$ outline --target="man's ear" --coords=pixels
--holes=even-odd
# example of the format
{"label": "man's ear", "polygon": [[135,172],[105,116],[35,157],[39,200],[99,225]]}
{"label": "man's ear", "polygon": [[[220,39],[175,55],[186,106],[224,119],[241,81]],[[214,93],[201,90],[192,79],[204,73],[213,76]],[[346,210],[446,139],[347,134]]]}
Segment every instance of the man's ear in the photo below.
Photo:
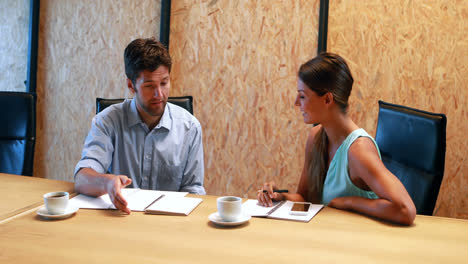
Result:
{"label": "man's ear", "polygon": [[127,79],[127,86],[130,91],[132,94],[133,96],[136,92],[135,87],[134,87],[132,82],[128,77]]}

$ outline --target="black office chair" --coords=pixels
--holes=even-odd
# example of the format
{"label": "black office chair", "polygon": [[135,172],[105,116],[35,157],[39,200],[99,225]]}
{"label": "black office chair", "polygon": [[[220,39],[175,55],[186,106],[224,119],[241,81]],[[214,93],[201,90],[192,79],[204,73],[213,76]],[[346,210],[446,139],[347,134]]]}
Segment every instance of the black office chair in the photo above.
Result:
{"label": "black office chair", "polygon": [[33,168],[36,128],[36,95],[31,93],[17,92],[0,92],[0,172],[12,174],[33,176]]}
{"label": "black office chair", "polygon": [[[168,98],[168,102],[179,106],[185,109],[193,115],[193,97],[191,96],[181,96],[179,97],[170,97]],[[126,99],[119,98],[121,99],[114,99],[96,98],[96,114],[100,112],[109,106],[113,104],[120,103],[124,101]]]}
{"label": "black office chair", "polygon": [[376,134],[376,141],[380,149],[383,162],[388,169],[399,178],[409,193],[415,204],[418,214],[428,215],[432,215],[437,199],[444,172],[446,144],[446,128],[447,120],[445,114],[437,114],[379,101],[379,112],[377,129]]}

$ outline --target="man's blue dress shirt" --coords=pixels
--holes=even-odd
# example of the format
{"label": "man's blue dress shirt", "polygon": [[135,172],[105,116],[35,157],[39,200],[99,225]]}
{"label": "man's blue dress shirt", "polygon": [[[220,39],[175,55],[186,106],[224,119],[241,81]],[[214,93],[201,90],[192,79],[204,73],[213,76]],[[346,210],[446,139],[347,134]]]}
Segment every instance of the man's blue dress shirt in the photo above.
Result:
{"label": "man's blue dress shirt", "polygon": [[201,126],[198,120],[186,110],[173,104],[167,103],[162,117],[158,125],[151,131],[139,116],[134,99],[118,104],[111,105],[93,118],[91,128],[85,141],[81,159],[76,166],[75,174],[82,168],[91,168],[100,173],[109,173],[119,175],[125,175],[133,179],[130,187],[146,189],[174,191],[185,191],[197,194],[206,194],[203,186],[204,174],[204,164]]}

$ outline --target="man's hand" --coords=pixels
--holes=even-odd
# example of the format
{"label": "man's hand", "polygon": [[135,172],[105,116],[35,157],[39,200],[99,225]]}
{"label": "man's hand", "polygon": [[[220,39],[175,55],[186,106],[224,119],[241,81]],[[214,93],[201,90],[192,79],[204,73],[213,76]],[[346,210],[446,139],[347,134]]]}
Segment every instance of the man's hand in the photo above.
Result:
{"label": "man's hand", "polygon": [[127,206],[128,204],[121,192],[121,189],[124,188],[130,184],[131,184],[132,180],[126,176],[122,175],[116,175],[109,183],[107,189],[107,191],[112,202],[116,208],[130,215],[131,211]]}

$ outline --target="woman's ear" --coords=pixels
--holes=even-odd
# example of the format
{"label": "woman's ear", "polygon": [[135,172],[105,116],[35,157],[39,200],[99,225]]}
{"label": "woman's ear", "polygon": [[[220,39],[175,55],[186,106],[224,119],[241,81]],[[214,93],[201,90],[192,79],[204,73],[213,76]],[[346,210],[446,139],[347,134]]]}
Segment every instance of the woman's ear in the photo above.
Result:
{"label": "woman's ear", "polygon": [[331,92],[327,92],[324,96],[325,96],[325,103],[328,105],[332,103],[333,101],[333,94]]}

